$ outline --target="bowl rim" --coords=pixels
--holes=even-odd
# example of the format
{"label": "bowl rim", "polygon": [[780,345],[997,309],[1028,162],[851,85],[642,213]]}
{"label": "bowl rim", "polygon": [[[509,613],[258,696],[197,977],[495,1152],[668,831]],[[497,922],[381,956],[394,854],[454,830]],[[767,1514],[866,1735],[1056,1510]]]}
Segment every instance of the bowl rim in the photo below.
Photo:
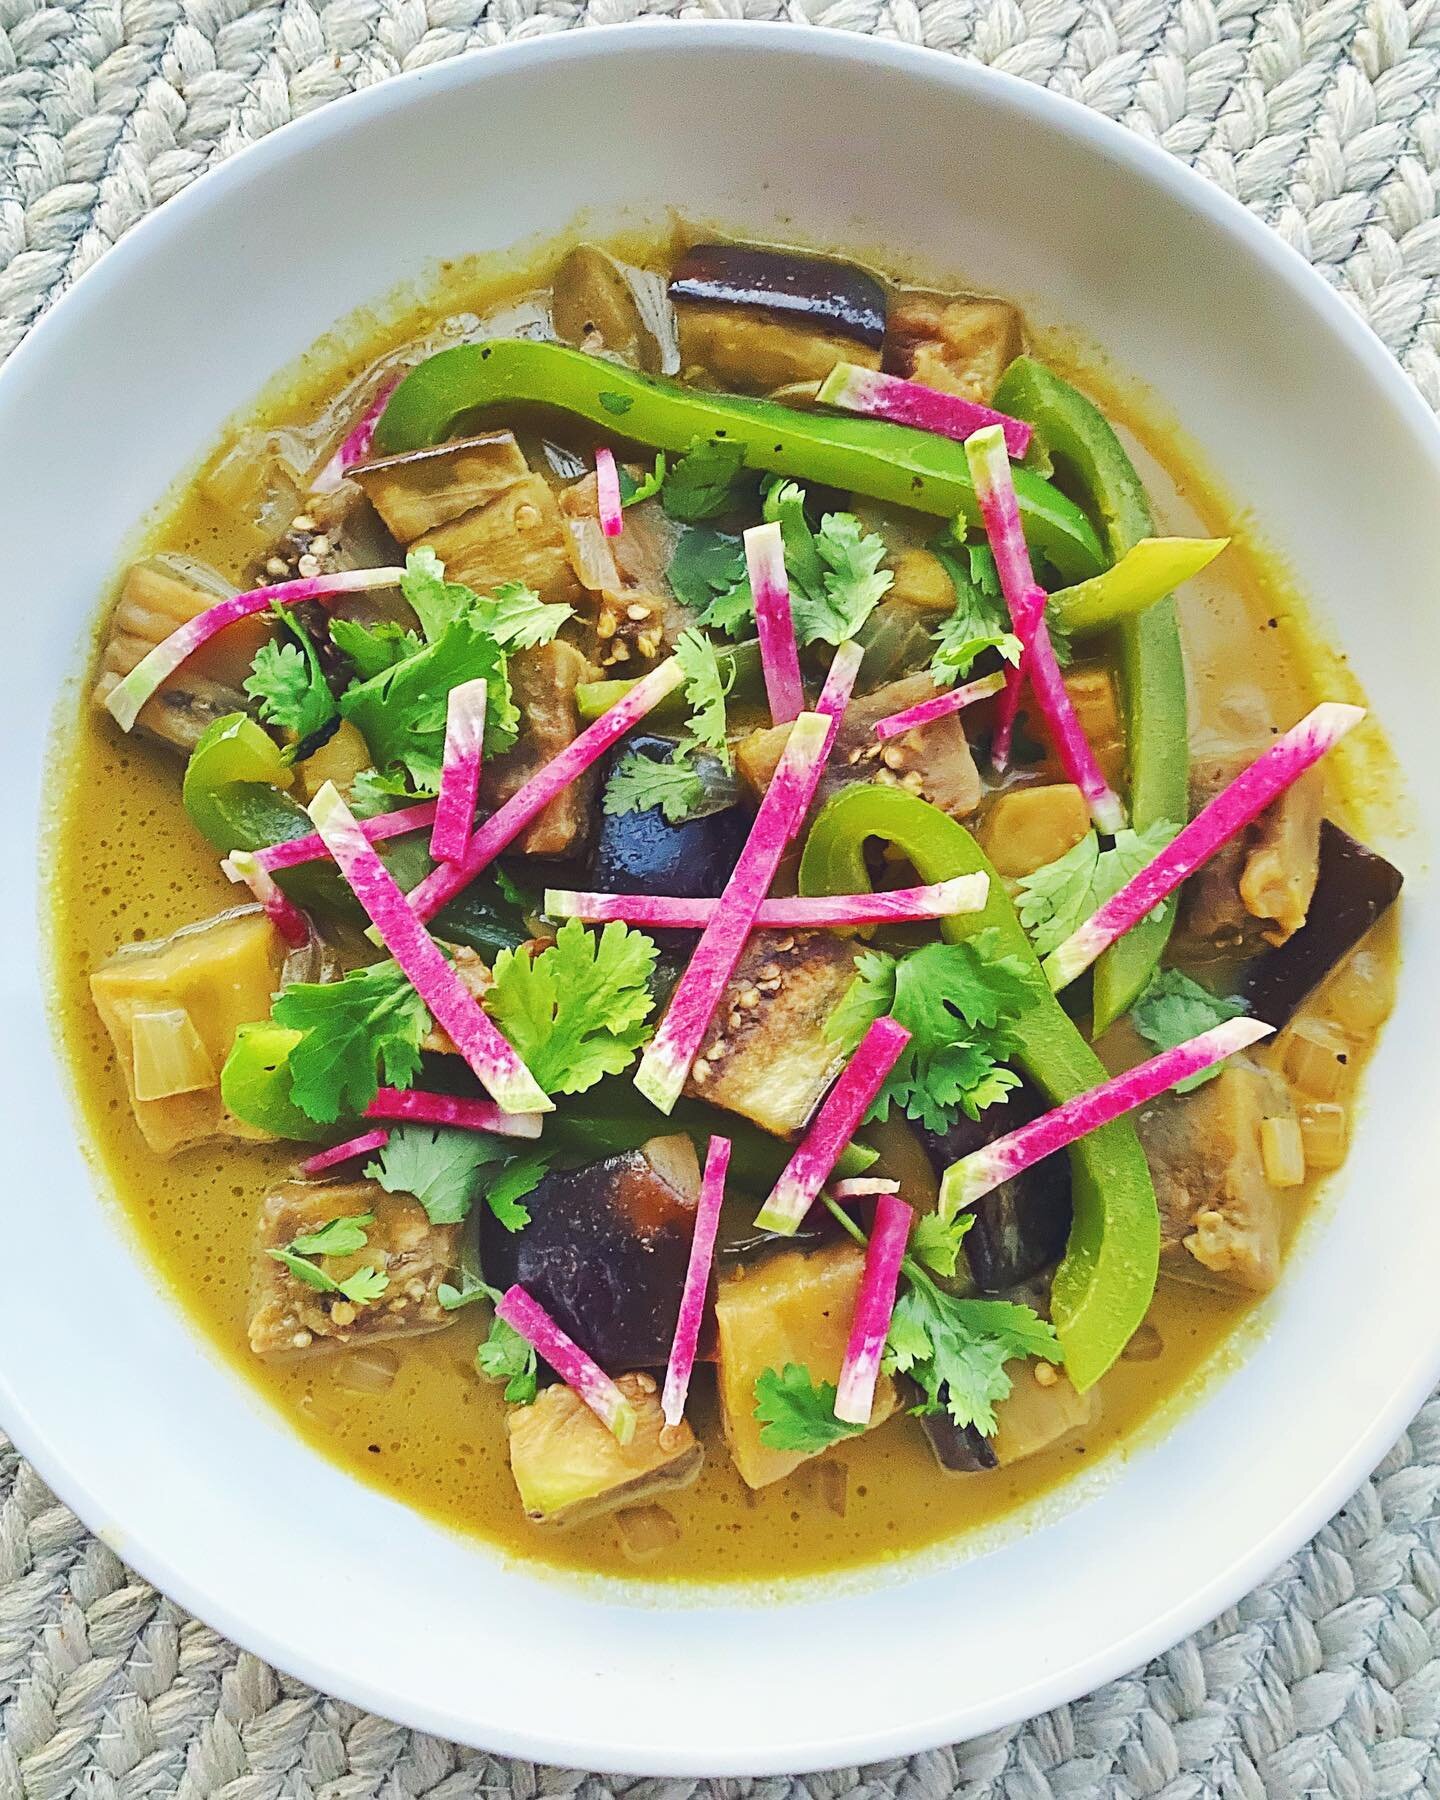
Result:
{"label": "bowl rim", "polygon": [[[467,51],[433,66],[403,72],[289,122],[204,174],[129,230],[37,319],[0,369],[0,404],[83,306],[99,304],[157,244],[182,235],[211,202],[273,165],[301,157],[314,145],[362,130],[370,119],[411,106],[426,88],[460,88],[541,62],[570,63],[656,46],[701,51],[719,42],[749,51],[888,66],[897,72],[942,81],[958,96],[992,93],[1060,136],[1104,156],[1239,243],[1269,277],[1330,328],[1412,435],[1440,481],[1440,424],[1400,365],[1363,318],[1297,251],[1235,199],[1165,150],[1086,105],[1026,79],[938,50],[805,23],[644,19],[571,30]],[[1440,1378],[1439,1330],[1428,1357],[1417,1355],[1328,1476],[1251,1546],[1142,1629],[1043,1674],[986,1707],[956,1703],[953,1714],[788,1751],[736,1759],[705,1752],[667,1758],[662,1774],[693,1777],[805,1772],[901,1756],[1014,1725],[1099,1687],[1164,1652],[1232,1606],[1298,1549],[1344,1505],[1394,1443]],[[478,1737],[475,1719],[424,1703],[396,1705],[382,1682],[279,1642],[261,1622],[238,1614],[214,1593],[204,1574],[172,1561],[165,1544],[125,1524],[123,1558],[146,1581],[233,1641],[315,1688],[420,1730],[504,1756],[553,1761],[559,1740],[497,1723]],[[6,1431],[54,1492],[87,1525],[108,1515],[102,1497],[49,1446],[43,1423],[31,1416],[8,1370],[0,1367],[0,1399]],[[634,1774],[645,1764],[610,1750],[583,1765],[600,1773]]]}

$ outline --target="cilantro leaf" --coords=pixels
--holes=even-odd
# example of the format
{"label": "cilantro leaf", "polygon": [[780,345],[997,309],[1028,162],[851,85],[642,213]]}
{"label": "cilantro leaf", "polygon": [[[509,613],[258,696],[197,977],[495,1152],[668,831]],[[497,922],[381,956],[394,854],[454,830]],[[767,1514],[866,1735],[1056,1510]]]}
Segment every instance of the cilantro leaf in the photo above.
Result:
{"label": "cilantro leaf", "polygon": [[726,697],[731,682],[722,677],[714,644],[701,633],[692,629],[682,633],[675,643],[674,653],[685,676],[685,698],[692,711],[688,729],[694,740],[717,756],[727,771],[732,767],[727,738]]}
{"label": "cilantro leaf", "polygon": [[858,957],[856,978],[827,1023],[827,1035],[853,1049],[870,1022],[887,1012],[910,1031],[910,1039],[867,1116],[884,1121],[894,1105],[935,1133],[946,1131],[962,1110],[971,1119],[1019,1085],[1019,1077],[1001,1064],[1013,1048],[1006,1026],[1031,1001],[1034,979],[1018,958],[1000,953],[998,933],[990,929],[958,944],[934,943],[901,957],[870,951]]}
{"label": "cilantro leaf", "polygon": [[[936,648],[929,668],[939,685],[949,685],[968,676],[977,658],[986,651],[995,650],[1011,665],[1018,663],[1021,650],[1020,641],[1010,629],[1009,615],[1003,604],[992,554],[985,546],[959,547],[944,539],[930,546],[949,574],[956,593],[955,609],[935,633]],[[962,566],[960,555],[967,556],[967,564]]]}
{"label": "cilantro leaf", "polygon": [[549,1171],[550,1153],[540,1149],[532,1149],[511,1155],[482,1188],[483,1196],[491,1212],[504,1229],[511,1232],[519,1231],[530,1223],[531,1212],[520,1202],[537,1187]]}
{"label": "cilantro leaf", "polygon": [[277,996],[271,1011],[276,1024],[304,1033],[287,1056],[292,1099],[309,1117],[330,1124],[343,1115],[361,1116],[377,1093],[380,1069],[388,1086],[410,1086],[420,1066],[420,1046],[432,1023],[428,1008],[395,962],[386,961],[348,973],[340,982],[289,985]]}
{"label": "cilantro leaf", "polygon": [[349,792],[349,804],[356,818],[365,819],[372,818],[393,810],[399,805],[407,803],[412,797],[408,782],[403,776],[383,775],[372,768],[360,771],[353,779]]}
{"label": "cilantro leaf", "polygon": [[920,1387],[923,1399],[913,1410],[920,1414],[947,1410],[958,1427],[973,1426],[987,1437],[996,1430],[994,1406],[1009,1395],[1013,1384],[1005,1366],[1009,1361],[1034,1356],[1058,1363],[1062,1357],[1053,1327],[1028,1307],[1005,1301],[962,1299],[943,1293],[926,1279],[906,1281],[893,1314],[882,1366],[889,1373],[908,1375]]}
{"label": "cilantro leaf", "polygon": [[640,751],[626,751],[607,779],[603,800],[603,809],[607,815],[625,814],[658,806],[669,823],[678,824],[688,818],[703,798],[703,783],[689,761],[689,748],[679,743],[668,760],[654,760]]}
{"label": "cilantro leaf", "polygon": [[734,510],[746,497],[751,484],[744,474],[744,450],[738,443],[696,437],[687,452],[670,468],[662,490],[662,503],[668,515],[683,522],[692,523]]}
{"label": "cilantro leaf", "polygon": [[402,595],[419,619],[426,643],[435,643],[456,618],[471,610],[476,600],[475,592],[464,584],[446,581],[444,565],[433,549],[424,547],[408,552],[400,585]]}
{"label": "cilantro leaf", "polygon": [[[277,620],[295,641],[266,643],[259,647],[243,685],[245,693],[259,702],[259,718],[295,735],[297,748],[336,718],[336,704],[309,632],[284,607],[274,607]],[[287,760],[293,759],[293,749],[286,753]]]}
{"label": "cilantro leaf", "polygon": [[383,621],[374,628],[340,616],[330,620],[330,635],[333,643],[354,665],[360,680],[368,680],[404,661],[423,648],[422,640],[414,631],[405,629],[395,621]]}
{"label": "cilantro leaf", "polygon": [[814,1384],[806,1366],[790,1363],[780,1372],[768,1368],[756,1379],[754,1416],[761,1421],[760,1442],[776,1450],[813,1454],[863,1430],[862,1426],[835,1418],[834,1412],[837,1390],[833,1383]]}
{"label": "cilantro leaf", "polygon": [[780,522],[796,633],[801,645],[821,641],[836,645],[854,636],[893,583],[893,572],[880,567],[887,549],[879,534],[866,532],[856,516],[846,513],[825,514],[817,532],[811,530],[805,514],[806,491],[793,481],[776,481],[768,487],[763,508],[765,519]]}
{"label": "cilantro leaf", "polygon": [[618,470],[622,508],[642,503],[661,491],[667,472],[667,459],[664,451],[657,451],[652,470],[637,482],[622,465]]}
{"label": "cilantro leaf", "polygon": [[458,1289],[452,1283],[442,1282],[437,1286],[436,1297],[441,1308],[449,1313],[481,1300],[487,1300],[493,1303],[500,1298],[498,1291],[487,1284],[462,1263],[461,1272],[461,1285]]}
{"label": "cilantro leaf", "polygon": [[533,957],[527,949],[503,950],[494,962],[493,984],[484,995],[484,1006],[546,1093],[579,1093],[607,1075],[624,1071],[648,1035],[646,1024],[655,1003],[649,985],[658,952],[653,941],[643,933],[613,922],[594,935],[577,919],[564,922],[553,944]]}
{"label": "cilantro leaf", "polygon": [[1141,832],[1127,829],[1117,833],[1110,848],[1102,850],[1093,831],[1060,857],[1020,879],[1016,904],[1019,917],[1034,942],[1037,954],[1044,956],[1066,939],[1088,917],[1166,847],[1180,828],[1167,821],[1158,821]]}
{"label": "cilantro leaf", "polygon": [[614,416],[621,416],[629,411],[633,405],[633,396],[603,390],[597,395],[600,403],[606,412]]}
{"label": "cilantro leaf", "polygon": [[368,1240],[365,1228],[375,1222],[374,1212],[364,1212],[359,1214],[338,1217],[330,1220],[316,1232],[299,1235],[292,1240],[290,1248],[303,1256],[352,1254],[364,1248]]}
{"label": "cilantro leaf", "polygon": [[498,584],[490,595],[474,599],[471,614],[476,623],[506,650],[534,648],[551,642],[573,614],[573,608],[566,603],[543,603],[535,591],[522,583],[513,581]]}
{"label": "cilantro leaf", "polygon": [[538,1390],[537,1359],[534,1349],[512,1326],[497,1318],[492,1321],[488,1337],[476,1348],[476,1366],[479,1373],[492,1380],[505,1382],[503,1399],[512,1404],[527,1405],[534,1402]]}
{"label": "cilantro leaf", "polygon": [[753,605],[743,547],[739,539],[704,525],[694,525],[683,531],[678,538],[666,575],[678,600],[697,614],[699,623],[737,636],[753,619]]}
{"label": "cilantro leaf", "polygon": [[470,1211],[478,1170],[484,1165],[507,1159],[513,1153],[511,1146],[494,1134],[444,1127],[401,1125],[392,1128],[389,1141],[364,1171],[367,1177],[375,1179],[388,1192],[408,1192],[422,1205],[431,1224],[442,1225],[462,1222]]}
{"label": "cilantro leaf", "polygon": [[[1130,1017],[1139,1035],[1159,1051],[1170,1049],[1205,1031],[1247,1012],[1243,999],[1217,996],[1176,968],[1156,969],[1143,993],[1130,1009]],[[1187,1093],[1220,1074],[1222,1065],[1216,1064],[1175,1084],[1175,1092]]]}
{"label": "cilantro leaf", "polygon": [[960,1212],[947,1223],[938,1212],[928,1212],[917,1216],[908,1245],[909,1253],[924,1267],[933,1273],[948,1278],[955,1276],[963,1239],[976,1220],[974,1212]]}

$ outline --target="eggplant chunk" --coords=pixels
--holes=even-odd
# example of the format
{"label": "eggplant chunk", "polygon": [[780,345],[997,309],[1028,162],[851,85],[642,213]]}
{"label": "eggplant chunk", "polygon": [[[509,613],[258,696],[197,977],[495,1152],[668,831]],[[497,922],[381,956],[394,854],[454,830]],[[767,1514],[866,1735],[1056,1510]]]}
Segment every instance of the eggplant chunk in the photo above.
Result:
{"label": "eggplant chunk", "polygon": [[286,959],[284,943],[260,907],[246,907],[185,928],[164,939],[124,945],[90,975],[92,999],[113,1042],[139,1130],[152,1150],[164,1156],[219,1138],[257,1135],[226,1112],[220,1096],[219,1073],[240,1025],[266,1017]]}
{"label": "eggplant chunk", "polygon": [[[1233,837],[1197,871],[1184,888],[1179,925],[1183,935],[1211,952],[1228,953],[1258,949],[1261,941],[1280,946],[1304,926],[1317,883],[1324,794],[1323,773],[1315,767],[1291,785],[1248,828]],[[1196,760],[1191,773],[1191,805],[1198,811],[1253,759],[1243,755]]]}
{"label": "eggplant chunk", "polygon": [[[985,1294],[1001,1294],[1031,1279],[1056,1261],[1065,1247],[1071,1223],[1070,1169],[1067,1154],[1057,1151],[985,1195],[972,1209],[974,1221],[964,1240],[965,1255],[977,1287]],[[954,1162],[1041,1115],[1047,1106],[1037,1091],[1027,1085],[1013,1091],[1005,1101],[983,1109],[977,1121],[963,1116],[943,1135],[921,1130],[920,1134],[939,1174]]]}
{"label": "eggplant chunk", "polygon": [[486,594],[503,582],[517,581],[537,591],[544,601],[572,603],[578,598],[578,587],[571,568],[557,502],[551,489],[541,476],[529,475],[476,509],[426,533],[411,547],[430,547],[445,565],[448,577]]}
{"label": "eggplant chunk", "polygon": [[843,1047],[825,1035],[828,1020],[854,979],[855,944],[827,931],[785,933],[761,931],[751,937],[719,1005],[686,1084],[684,1093],[746,1117],[775,1135],[788,1136],[804,1126],[846,1059]]}
{"label": "eggplant chunk", "polygon": [[[112,690],[155,647],[179,627],[237,590],[205,567],[173,558],[155,557],[134,564],[127,575],[110,620],[92,698],[102,708]],[[200,648],[171,675],[140,711],[136,726],[148,735],[188,755],[206,728],[218,718],[251,707],[242,685],[258,648],[271,636],[271,627],[264,618],[240,621]]]}
{"label": "eggplant chunk", "polygon": [[[916,793],[957,819],[975,812],[982,795],[980,780],[961,719],[954,713],[883,744],[874,737],[874,724],[880,719],[935,697],[940,690],[927,673],[891,682],[851,702],[841,722],[836,745],[817,793],[817,808],[842,787],[862,780],[897,785]],[[758,798],[767,789],[789,737],[789,723],[755,730],[736,747],[737,769]]]}
{"label": "eggplant chunk", "polygon": [[[920,1415],[919,1421],[939,1467],[948,1474],[968,1474],[987,1473],[998,1467],[998,1460],[992,1443],[973,1424],[959,1427],[947,1410]],[[904,1393],[908,1403],[921,1397],[921,1389],[909,1382]]]}
{"label": "eggplant chunk", "polygon": [[668,579],[668,565],[681,533],[657,501],[644,502],[626,510],[624,533],[616,540],[606,539],[600,529],[595,476],[591,473],[564,490],[559,500],[572,566],[581,586],[587,591],[596,640],[592,652],[600,666],[622,676],[638,673],[634,663],[650,663],[670,652],[681,633],[694,623],[694,615],[675,598]]}
{"label": "eggplant chunk", "polygon": [[1090,822],[1086,801],[1078,788],[1067,782],[1011,790],[998,796],[987,809],[979,833],[981,845],[1001,876],[1013,881],[1030,874],[1067,853],[1089,834]]}
{"label": "eggplant chunk", "polygon": [[922,1415],[920,1421],[940,1468],[948,1473],[964,1474],[983,1473],[1005,1467],[1052,1448],[1099,1421],[1101,1402],[1098,1387],[1081,1396],[1062,1372],[1039,1362],[1026,1365],[1010,1364],[1013,1386],[1010,1394],[996,1405],[996,1432],[988,1440],[972,1426],[958,1427],[947,1412]]}
{"label": "eggplant chunk", "polygon": [[[597,891],[642,895],[672,895],[687,898],[718,897],[732,872],[749,831],[749,815],[742,807],[730,806],[673,824],[666,820],[659,806],[618,814],[601,813],[590,866],[590,884]],[[654,736],[633,736],[624,741],[621,754],[634,753],[660,763],[671,759],[675,740]]]}
{"label": "eggplant chunk", "polygon": [[694,246],[680,259],[670,277],[669,292],[674,301],[757,309],[818,325],[876,351],[886,335],[887,291],[877,277],[855,265],[774,248],[712,243]]}
{"label": "eggplant chunk", "polygon": [[998,300],[957,298],[919,290],[900,294],[891,304],[884,353],[886,369],[936,389],[982,402],[989,402],[1005,370],[1023,348],[1020,316],[1012,306]]}
{"label": "eggplant chunk", "polygon": [[[575,696],[577,685],[593,676],[592,666],[579,650],[560,639],[546,645],[514,652],[508,661],[514,696],[523,721],[518,742],[509,750],[485,764],[481,788],[482,804],[488,808],[498,808],[577,736],[580,728]],[[516,848],[520,854],[551,858],[575,854],[584,846],[592,813],[597,777],[589,770],[552,799],[520,836]]]}
{"label": "eggplant chunk", "polygon": [[[438,1286],[451,1275],[459,1250],[460,1225],[433,1225],[417,1201],[366,1181],[344,1183],[290,1181],[266,1197],[258,1220],[249,1339],[252,1351],[260,1355],[282,1354],[323,1346],[433,1331],[451,1322],[437,1298]],[[372,1213],[374,1222],[365,1227],[367,1241],[363,1249],[344,1255],[313,1258],[325,1274],[340,1283],[367,1266],[388,1279],[373,1301],[358,1303],[338,1292],[317,1292],[268,1254],[338,1218]]]}
{"label": "eggplant chunk", "polygon": [[559,1383],[544,1389],[532,1405],[508,1409],[507,1432],[512,1475],[528,1518],[547,1525],[569,1524],[687,1486],[700,1474],[704,1451],[687,1423],[666,1427],[653,1378],[645,1374],[620,1374],[616,1382],[636,1412],[636,1430],[624,1447],[571,1389]]}
{"label": "eggplant chunk", "polygon": [[436,447],[373,461],[352,470],[352,479],[361,487],[399,543],[407,545],[427,532],[451,523],[529,477],[530,470],[512,432],[502,431],[466,438]]}
{"label": "eggplant chunk", "polygon": [[[719,1337],[719,1387],[726,1440],[741,1478],[754,1489],[784,1478],[808,1458],[804,1453],[775,1449],[762,1441],[762,1424],[755,1416],[755,1384],[767,1370],[782,1372],[789,1363],[804,1366],[816,1384],[838,1380],[864,1263],[864,1253],[847,1241],[812,1252],[786,1251],[726,1277],[719,1283],[715,1308]],[[882,1374],[877,1385],[870,1430],[888,1420],[899,1403],[894,1380]]]}
{"label": "eggplant chunk", "polygon": [[481,1220],[481,1259],[487,1281],[500,1290],[520,1282],[607,1372],[664,1365],[669,1355],[690,1248],[699,1189],[699,1168],[691,1138],[678,1135],[652,1139],[641,1148],[575,1170],[550,1172],[526,1201],[532,1221],[518,1232],[507,1232],[486,1209]]}
{"label": "eggplant chunk", "polygon": [[645,323],[633,285],[624,268],[609,254],[595,246],[581,244],[571,251],[557,269],[552,286],[551,305],[552,321],[558,338],[589,352],[605,351],[650,373],[662,373],[663,351],[654,333]]}
{"label": "eggplant chunk", "polygon": [[1397,899],[1404,881],[1401,872],[1383,856],[1367,848],[1327,819],[1320,824],[1316,883],[1306,923],[1283,944],[1268,950],[1250,965],[1239,986],[1253,1013],[1280,1028],[1284,1026],[1331,970],[1335,969]]}
{"label": "eggplant chunk", "polygon": [[1292,1120],[1296,1114],[1288,1087],[1280,1076],[1245,1057],[1234,1057],[1211,1082],[1186,1095],[1168,1093],[1138,1114],[1136,1124],[1151,1168],[1161,1215],[1162,1265],[1169,1273],[1230,1291],[1266,1292],[1278,1277],[1284,1209],[1283,1193],[1268,1178],[1261,1146],[1261,1124],[1266,1119]]}

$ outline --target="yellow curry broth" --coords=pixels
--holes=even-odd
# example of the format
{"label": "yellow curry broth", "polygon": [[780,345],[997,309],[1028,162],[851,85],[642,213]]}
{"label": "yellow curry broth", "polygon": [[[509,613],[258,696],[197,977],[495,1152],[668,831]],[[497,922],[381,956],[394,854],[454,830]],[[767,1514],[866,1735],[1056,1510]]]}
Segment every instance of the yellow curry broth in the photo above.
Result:
{"label": "yellow curry broth", "polygon": [[[121,943],[158,936],[234,904],[234,894],[179,804],[179,759],[120,735],[87,708],[68,745],[54,886],[61,1023],[97,1160],[158,1273],[213,1345],[273,1402],[312,1446],[372,1484],[451,1526],[558,1567],[698,1582],[810,1574],[884,1560],[995,1521],[1116,1448],[1212,1363],[1251,1303],[1163,1280],[1147,1329],[1104,1383],[1100,1423],[1054,1450],[984,1476],[942,1477],[915,1422],[898,1420],[755,1494],[742,1485],[721,1444],[709,1371],[696,1378],[707,1463],[698,1483],[655,1508],[547,1532],[524,1521],[507,1466],[500,1391],[475,1378],[472,1355],[484,1322],[472,1310],[430,1337],[269,1365],[250,1354],[246,1334],[254,1221],[264,1192],[294,1167],[291,1149],[225,1143],[159,1162],[140,1141],[107,1037],[89,1002],[88,973]],[[1246,642],[1242,712],[1259,705],[1288,723],[1311,700],[1310,647],[1257,557],[1238,550],[1195,584],[1182,601],[1198,747],[1223,746],[1237,726],[1237,641]],[[262,546],[197,487],[152,526],[145,548],[183,550],[237,576]],[[309,421],[340,382],[418,334],[412,318],[349,359],[317,360],[294,389],[263,409],[268,428]],[[1165,528],[1213,532],[1219,522],[1198,481],[1150,450],[1141,459]],[[1309,1187],[1293,1192],[1292,1227],[1308,1207]],[[502,301],[512,307],[520,290],[512,277]],[[371,1359],[357,1378],[351,1358]]]}

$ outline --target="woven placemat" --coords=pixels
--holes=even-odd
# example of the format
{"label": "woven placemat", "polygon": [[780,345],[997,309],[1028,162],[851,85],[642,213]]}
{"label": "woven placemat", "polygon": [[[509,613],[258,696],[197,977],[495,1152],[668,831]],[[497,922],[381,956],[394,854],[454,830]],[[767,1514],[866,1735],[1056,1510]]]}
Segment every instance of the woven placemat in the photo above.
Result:
{"label": "woven placemat", "polygon": [[[1440,409],[1440,0],[927,0],[835,0],[831,5],[623,0],[271,0],[0,0],[0,357],[9,352],[44,306],[146,212],[247,142],[347,91],[480,45],[643,15],[804,19],[953,51],[1051,86],[1147,135],[1233,193],[1296,245],[1358,308]],[[797,1781],[620,1781],[493,1759],[406,1730],[319,1695],[239,1651],[139,1581],[57,1501],[0,1436],[0,1800],[138,1800],[147,1795],[202,1800],[468,1800],[483,1793],[686,1800],[689,1795],[937,1800],[952,1793],[1017,1800],[1368,1797],[1440,1792],[1440,1399],[1433,1400],[1345,1512],[1243,1604],[1145,1670],[1018,1729],[910,1760]]]}

